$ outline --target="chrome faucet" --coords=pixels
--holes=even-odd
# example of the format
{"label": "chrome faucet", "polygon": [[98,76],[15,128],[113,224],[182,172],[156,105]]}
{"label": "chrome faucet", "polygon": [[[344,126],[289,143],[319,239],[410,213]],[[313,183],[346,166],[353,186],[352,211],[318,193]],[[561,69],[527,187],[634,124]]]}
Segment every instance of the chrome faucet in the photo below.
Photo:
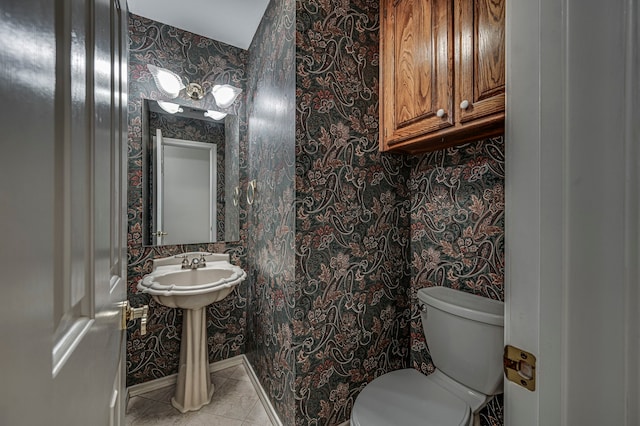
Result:
{"label": "chrome faucet", "polygon": [[204,255],[205,254],[201,254],[200,258],[196,257],[192,258],[191,262],[190,263],[186,255],[183,257],[181,269],[189,269],[193,270],[207,266],[206,265],[206,261]]}

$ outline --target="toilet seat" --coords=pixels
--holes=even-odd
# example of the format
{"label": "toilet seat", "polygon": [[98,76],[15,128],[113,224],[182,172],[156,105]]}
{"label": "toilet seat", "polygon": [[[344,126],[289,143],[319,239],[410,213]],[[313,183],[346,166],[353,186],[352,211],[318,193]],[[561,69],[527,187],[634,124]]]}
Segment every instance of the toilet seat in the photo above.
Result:
{"label": "toilet seat", "polygon": [[412,426],[469,426],[473,420],[470,406],[461,399],[438,384],[430,378],[413,369],[403,369],[388,373],[377,378],[367,385],[357,398],[352,411],[350,422],[351,426],[389,426],[393,425]]}

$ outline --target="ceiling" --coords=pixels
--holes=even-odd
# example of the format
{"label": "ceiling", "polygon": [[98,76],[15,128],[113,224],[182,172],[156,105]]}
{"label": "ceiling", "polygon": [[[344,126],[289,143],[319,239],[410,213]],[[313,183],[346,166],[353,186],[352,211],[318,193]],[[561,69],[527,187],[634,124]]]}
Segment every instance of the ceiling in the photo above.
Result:
{"label": "ceiling", "polygon": [[247,50],[270,0],[127,0],[129,11],[134,14],[138,15],[185,30]]}

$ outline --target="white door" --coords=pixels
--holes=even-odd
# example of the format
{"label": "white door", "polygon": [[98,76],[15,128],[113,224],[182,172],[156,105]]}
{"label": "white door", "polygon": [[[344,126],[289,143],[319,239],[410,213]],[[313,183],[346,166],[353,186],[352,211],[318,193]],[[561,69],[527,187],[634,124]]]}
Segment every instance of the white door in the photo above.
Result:
{"label": "white door", "polygon": [[164,201],[163,196],[163,180],[162,176],[163,164],[163,137],[161,129],[156,129],[156,136],[153,140],[153,206],[155,206],[153,214],[153,228],[152,240],[155,245],[165,245],[165,238],[163,208]]}
{"label": "white door", "polygon": [[161,141],[161,170],[159,179],[157,180],[156,217],[161,218],[158,222],[159,228],[164,234],[161,238],[161,244],[177,244],[211,242],[216,242],[215,226],[216,214],[216,145],[212,144],[162,137],[159,129],[155,139]]}
{"label": "white door", "polygon": [[0,88],[3,107],[0,116],[3,142],[0,158],[0,232],[1,238],[0,271],[1,366],[0,425],[118,425],[122,419],[124,333],[120,329],[120,304],[126,297],[126,193],[125,189],[127,5],[113,0],[80,1],[11,0],[0,2]]}
{"label": "white door", "polygon": [[639,364],[639,272],[640,188],[639,105],[638,0],[595,1],[573,0],[511,0],[507,2],[507,23],[506,204],[506,342],[537,355],[537,389],[532,392],[505,381],[505,424],[510,426],[557,425],[606,425],[635,426],[640,425]]}

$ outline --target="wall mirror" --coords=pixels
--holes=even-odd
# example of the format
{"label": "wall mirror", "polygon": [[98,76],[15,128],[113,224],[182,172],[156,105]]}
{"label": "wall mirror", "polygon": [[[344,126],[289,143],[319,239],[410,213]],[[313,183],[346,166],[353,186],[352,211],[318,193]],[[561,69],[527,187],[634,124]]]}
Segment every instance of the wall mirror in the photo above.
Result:
{"label": "wall mirror", "polygon": [[155,100],[143,99],[142,112],[143,178],[143,243],[148,246],[239,241],[239,120],[237,115],[229,114],[220,118],[215,111],[208,111],[184,105],[161,105]]}

